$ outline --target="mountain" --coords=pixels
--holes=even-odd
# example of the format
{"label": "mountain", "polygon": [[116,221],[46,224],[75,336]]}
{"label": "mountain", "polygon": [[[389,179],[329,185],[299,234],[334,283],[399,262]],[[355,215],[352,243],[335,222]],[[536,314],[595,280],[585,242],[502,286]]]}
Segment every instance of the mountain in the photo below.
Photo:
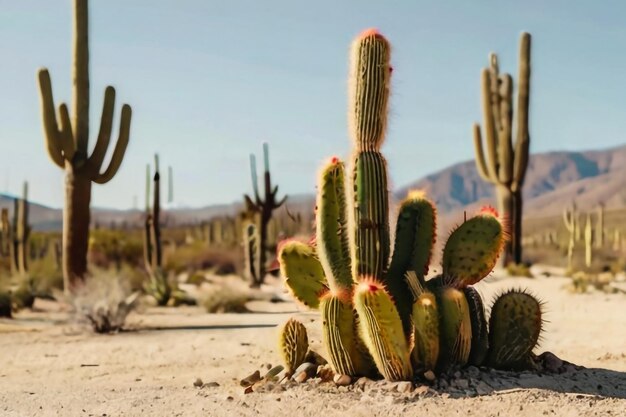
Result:
{"label": "mountain", "polygon": [[[575,200],[580,210],[588,210],[602,202],[609,209],[626,207],[626,145],[610,149],[574,152],[564,151],[533,154],[530,159],[523,191],[525,200],[524,209],[525,217],[542,217],[560,214],[561,209]],[[485,204],[494,204],[494,187],[481,179],[477,172],[474,160],[459,163],[425,177],[399,189],[394,194],[399,200],[411,189],[424,189],[437,205],[440,216],[440,225],[446,229],[453,222],[459,222],[463,217],[463,210],[472,213]],[[223,215],[231,215],[241,208],[241,202],[196,208],[175,208],[165,210],[165,214],[178,223],[192,223]],[[30,220],[34,228],[41,230],[61,229],[62,211],[31,202]],[[93,221],[103,225],[114,223],[141,224],[142,213],[137,210],[122,210],[94,208],[92,212]],[[313,194],[291,195],[287,205],[291,212],[311,210],[315,205]],[[0,208],[7,207],[12,210],[14,197],[0,194]]]}

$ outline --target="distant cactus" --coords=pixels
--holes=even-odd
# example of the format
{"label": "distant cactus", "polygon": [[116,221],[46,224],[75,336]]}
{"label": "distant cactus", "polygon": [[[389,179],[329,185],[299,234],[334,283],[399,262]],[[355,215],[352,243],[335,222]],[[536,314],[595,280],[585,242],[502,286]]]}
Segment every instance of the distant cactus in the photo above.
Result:
{"label": "distant cactus", "polygon": [[259,274],[255,281],[251,282],[252,287],[259,287],[264,281],[266,271],[268,244],[268,225],[272,217],[273,212],[284,204],[287,199],[287,195],[280,200],[277,199],[278,187],[272,185],[269,161],[269,147],[267,143],[263,143],[264,161],[264,196],[260,194],[257,175],[256,160],[254,154],[250,154],[250,165],[253,189],[254,193],[252,197],[244,195],[246,206],[259,214],[258,224],[259,236]]}
{"label": "distant cactus", "polygon": [[28,262],[28,241],[31,229],[28,223],[28,213],[29,209],[28,196],[28,182],[24,182],[22,197],[14,199],[14,216],[12,236],[13,240],[13,258],[11,263],[14,273],[24,276],[27,272]]}
{"label": "distant cactus", "polygon": [[[374,368],[388,380],[411,380],[415,372],[446,370],[450,366],[481,365],[491,353],[499,367],[512,367],[530,359],[531,339],[525,340],[523,352],[514,352],[514,361],[502,360],[499,352],[490,352],[486,319],[479,294],[471,286],[490,274],[505,243],[505,233],[497,212],[491,208],[485,208],[453,231],[445,246],[442,275],[426,281],[435,235],[436,213],[434,205],[420,192],[411,192],[401,205],[398,217],[394,250],[391,254],[386,163],[379,149],[384,137],[390,81],[389,45],[386,39],[375,30],[364,31],[353,43],[349,109],[351,134],[354,146],[352,172],[347,178],[343,162],[333,157],[322,169],[318,185],[315,246],[293,240],[283,244],[278,254],[286,284],[296,299],[313,308],[319,308],[322,317],[323,339],[333,371],[352,376],[374,376]],[[491,325],[497,337],[495,347],[505,351],[516,342],[507,331],[512,315],[525,315],[527,311],[510,311],[505,307]],[[533,335],[536,327],[523,330]],[[533,327],[536,312],[531,310]]]}
{"label": "distant cactus", "polygon": [[[490,67],[483,70],[481,74],[481,84],[483,123],[486,146],[486,158],[483,149],[483,140],[480,126],[475,123],[473,129],[477,169],[483,179],[495,185],[499,210],[508,221],[509,228],[507,232],[511,237],[505,248],[502,262],[505,267],[509,262],[522,263],[522,189],[528,164],[530,139],[529,131],[530,58],[531,34],[523,32],[520,39],[517,103],[513,107],[513,78],[508,74],[499,74],[498,62],[496,54],[490,54]],[[512,140],[515,128],[515,144]],[[514,107],[517,116],[514,122]]]}
{"label": "distant cactus", "polygon": [[65,292],[70,291],[78,284],[84,281],[87,270],[87,256],[89,237],[91,190],[92,182],[103,184],[111,180],[119,169],[128,144],[131,119],[131,107],[125,103],[122,107],[118,140],[107,168],[102,173],[101,170],[110,141],[115,103],[115,89],[110,86],[105,89],[103,110],[97,141],[89,157],[89,95],[88,0],[74,0],[74,37],[72,78],[73,82],[72,94],[73,98],[71,120],[67,107],[63,102],[59,107],[57,121],[49,72],[44,68],[39,70],[38,75],[44,131],[49,155],[53,162],[66,171],[64,219],[63,226],[63,269]]}
{"label": "distant cactus", "polygon": [[573,252],[574,250],[577,232],[580,228],[579,223],[579,216],[575,202],[573,202],[571,206],[564,209],[563,214],[563,219],[565,227],[569,234],[567,255],[568,263],[568,270],[572,270],[573,266]]}
{"label": "distant cactus", "polygon": [[587,268],[591,267],[592,262],[593,240],[592,223],[591,219],[591,215],[588,213],[587,215],[584,233],[585,247],[585,265]]}
{"label": "distant cactus", "polygon": [[595,231],[595,246],[600,249],[604,247],[605,241],[604,213],[604,203],[599,203],[597,210],[597,219]]}

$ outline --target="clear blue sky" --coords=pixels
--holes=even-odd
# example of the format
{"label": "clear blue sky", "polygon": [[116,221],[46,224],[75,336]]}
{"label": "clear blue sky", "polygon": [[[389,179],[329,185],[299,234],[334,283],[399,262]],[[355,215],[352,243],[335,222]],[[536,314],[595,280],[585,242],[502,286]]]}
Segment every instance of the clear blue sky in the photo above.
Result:
{"label": "clear blue sky", "polygon": [[[384,150],[389,161],[392,184],[398,187],[450,164],[473,157],[470,123],[479,119],[479,73],[492,49],[500,55],[501,69],[517,75],[517,40],[522,29],[533,33],[531,112],[532,151],[597,148],[618,145],[626,142],[626,3],[622,1],[425,1],[165,0],[91,1],[91,145],[98,130],[104,86],[111,83],[118,90],[117,118],[122,100],[133,106],[131,141],[120,172],[108,185],[94,185],[93,204],[100,206],[130,208],[135,194],[142,203],[145,165],[158,150],[165,165],[175,167],[176,204],[193,206],[232,202],[251,189],[247,154],[261,151],[262,140],[270,142],[273,177],[286,193],[313,192],[316,170],[325,157],[349,153],[346,123],[347,49],[352,38],[364,28],[377,27],[392,41],[393,86],[389,134]],[[31,181],[31,199],[55,206],[63,205],[62,172],[49,161],[44,147],[35,74],[39,66],[50,68],[56,102],[70,99],[71,5],[69,0],[0,0],[0,191],[18,192],[22,179]]]}

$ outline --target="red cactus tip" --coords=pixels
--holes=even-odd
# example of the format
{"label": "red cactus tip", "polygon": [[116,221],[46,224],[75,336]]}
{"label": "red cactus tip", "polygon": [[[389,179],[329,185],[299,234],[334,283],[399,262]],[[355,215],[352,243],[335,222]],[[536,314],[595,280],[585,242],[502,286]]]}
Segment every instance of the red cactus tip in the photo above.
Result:
{"label": "red cactus tip", "polygon": [[334,156],[330,159],[331,164],[336,164],[340,162],[338,161],[340,161],[338,157]]}
{"label": "red cactus tip", "polygon": [[494,217],[497,218],[499,217],[499,214],[497,210],[493,207],[489,205],[482,207],[479,212],[480,215],[489,215]]}
{"label": "red cactus tip", "polygon": [[361,38],[365,38],[371,36],[381,35],[378,29],[376,28],[368,28],[361,32],[358,37]]}

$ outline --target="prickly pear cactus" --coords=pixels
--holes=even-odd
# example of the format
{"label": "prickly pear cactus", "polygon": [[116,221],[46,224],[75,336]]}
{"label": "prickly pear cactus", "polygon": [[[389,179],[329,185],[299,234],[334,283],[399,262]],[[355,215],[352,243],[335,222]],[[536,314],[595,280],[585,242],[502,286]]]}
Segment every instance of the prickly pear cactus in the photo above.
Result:
{"label": "prickly pear cactus", "polygon": [[280,331],[279,346],[279,351],[281,355],[288,374],[290,375],[304,362],[309,345],[307,333],[306,329],[302,323],[292,318],[287,321]]}

